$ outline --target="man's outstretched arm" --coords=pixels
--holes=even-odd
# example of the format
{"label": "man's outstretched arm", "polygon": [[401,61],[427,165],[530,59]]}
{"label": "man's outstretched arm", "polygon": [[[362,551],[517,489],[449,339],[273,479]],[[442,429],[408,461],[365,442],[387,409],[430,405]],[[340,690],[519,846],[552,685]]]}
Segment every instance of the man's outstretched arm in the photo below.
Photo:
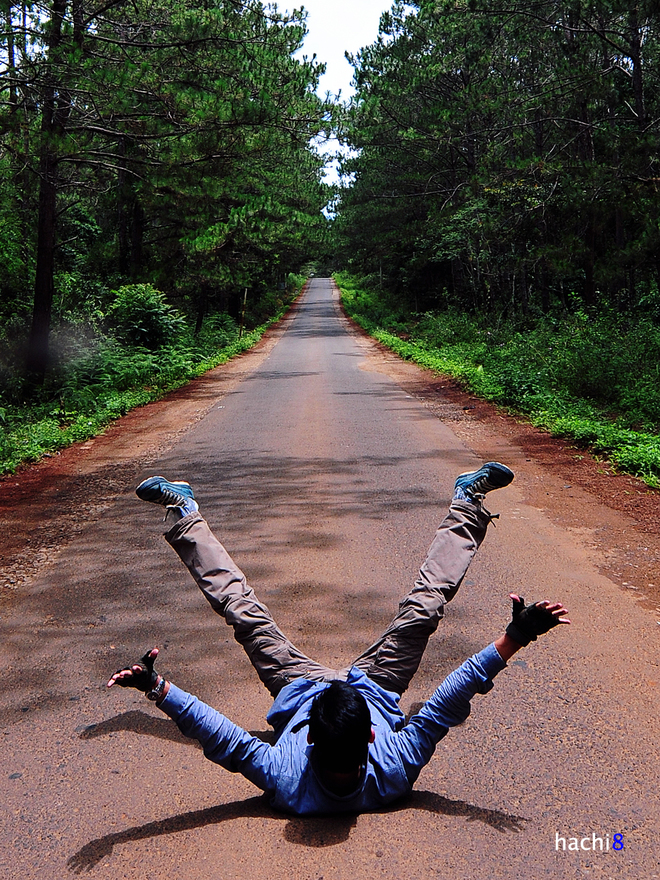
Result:
{"label": "man's outstretched arm", "polygon": [[271,746],[244,730],[221,713],[167,681],[154,670],[154,663],[159,653],[157,647],[145,653],[138,662],[118,670],[107,682],[108,687],[118,686],[134,688],[143,692],[171,717],[184,735],[197,740],[202,745],[206,758],[232,772],[239,772],[261,789],[269,792],[274,786],[273,759],[274,751]]}
{"label": "man's outstretched arm", "polygon": [[493,678],[505,667],[507,662],[517,651],[557,625],[570,623],[566,608],[560,603],[551,603],[546,600],[527,606],[517,594],[510,594],[513,604],[512,620],[504,634],[488,647],[467,660],[446,678],[423,707],[396,736],[399,741],[400,754],[410,782],[414,782],[422,768],[432,757],[438,741],[444,737],[450,728],[464,722],[470,714],[470,701],[476,693],[486,694],[493,686]]}

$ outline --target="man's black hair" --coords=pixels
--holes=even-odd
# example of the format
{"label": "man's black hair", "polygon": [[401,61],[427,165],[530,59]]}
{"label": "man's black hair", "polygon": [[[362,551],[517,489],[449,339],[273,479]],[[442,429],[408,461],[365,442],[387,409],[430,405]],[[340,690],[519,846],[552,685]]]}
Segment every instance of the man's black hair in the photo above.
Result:
{"label": "man's black hair", "polygon": [[353,686],[341,681],[334,681],[314,698],[309,717],[309,737],[314,746],[314,757],[328,770],[338,772],[349,772],[366,763],[366,759],[371,732],[371,718],[366,700]]}

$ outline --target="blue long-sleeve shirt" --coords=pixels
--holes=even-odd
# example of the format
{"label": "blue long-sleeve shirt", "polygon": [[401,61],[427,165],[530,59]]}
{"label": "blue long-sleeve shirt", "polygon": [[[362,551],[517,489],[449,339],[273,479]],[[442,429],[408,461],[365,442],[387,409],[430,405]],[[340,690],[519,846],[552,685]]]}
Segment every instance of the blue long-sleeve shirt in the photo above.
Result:
{"label": "blue long-sleeve shirt", "polygon": [[370,710],[376,740],[369,746],[366,774],[358,790],[345,797],[336,796],[323,787],[313,770],[310,758],[312,747],[307,741],[308,728],[306,724],[314,696],[328,684],[299,678],[281,690],[274,702],[267,719],[274,729],[277,738],[274,745],[265,743],[195,697],[172,685],[160,706],[177,724],[183,734],[199,741],[207,758],[232,772],[239,772],[270,796],[271,803],[275,808],[301,815],[340,812],[361,812],[379,808],[409,793],[421,770],[430,760],[437,744],[447,733],[449,728],[464,722],[470,713],[470,700],[477,693],[485,694],[493,687],[492,678],[506,666],[493,644],[466,661],[447,677],[421,709],[407,724],[398,703],[399,696],[383,689],[355,667],[350,670],[347,681],[365,697]]}

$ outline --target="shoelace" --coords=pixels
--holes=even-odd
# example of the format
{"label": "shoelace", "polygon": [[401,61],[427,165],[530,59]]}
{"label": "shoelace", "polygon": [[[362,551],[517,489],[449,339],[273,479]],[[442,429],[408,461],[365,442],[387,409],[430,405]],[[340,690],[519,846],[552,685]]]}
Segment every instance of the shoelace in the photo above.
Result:
{"label": "shoelace", "polygon": [[187,497],[170,489],[161,486],[161,496],[160,503],[164,504],[167,507],[180,507],[186,504]]}
{"label": "shoelace", "polygon": [[481,508],[483,513],[487,516],[489,520],[489,524],[492,524],[494,528],[496,524],[494,521],[500,518],[500,513],[494,514],[489,511],[482,505]]}
{"label": "shoelace", "polygon": [[473,482],[470,487],[470,495],[484,494],[497,488],[490,483],[486,474]]}

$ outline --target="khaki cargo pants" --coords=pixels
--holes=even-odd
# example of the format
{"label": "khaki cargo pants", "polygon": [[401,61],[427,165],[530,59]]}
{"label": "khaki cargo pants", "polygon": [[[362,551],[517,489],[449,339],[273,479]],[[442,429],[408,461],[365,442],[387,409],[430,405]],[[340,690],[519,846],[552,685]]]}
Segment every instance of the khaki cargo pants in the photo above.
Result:
{"label": "khaki cargo pants", "polygon": [[[263,683],[274,697],[291,681],[301,677],[317,681],[345,679],[350,668],[334,670],[315,662],[295,647],[278,628],[267,606],[259,600],[241,572],[200,514],[194,513],[181,518],[164,536],[180,557],[211,606],[234,630],[235,638],[243,647]],[[444,605],[454,597],[483,538],[492,517],[478,505],[465,501],[453,501],[446,517],[439,527],[412,589],[399,605],[398,613],[382,635],[353,664],[384,689],[402,695],[417,670],[430,635],[435,631],[444,613]]]}

